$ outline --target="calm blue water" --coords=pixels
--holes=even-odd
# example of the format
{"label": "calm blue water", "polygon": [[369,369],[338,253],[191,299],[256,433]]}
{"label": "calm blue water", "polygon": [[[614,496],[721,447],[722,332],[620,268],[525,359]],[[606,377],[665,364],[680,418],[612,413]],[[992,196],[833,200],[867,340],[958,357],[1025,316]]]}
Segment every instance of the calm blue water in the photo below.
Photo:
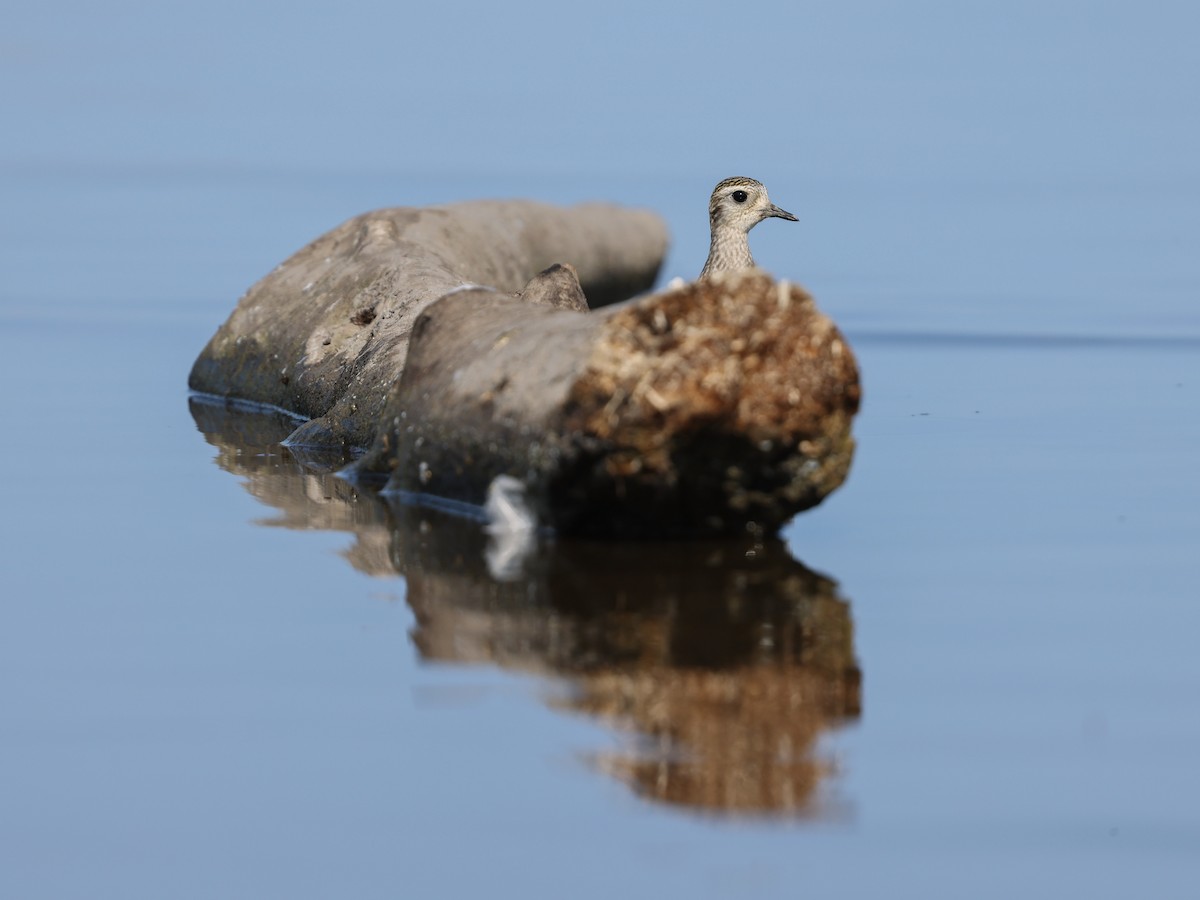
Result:
{"label": "calm blue water", "polygon": [[[215,5],[190,13],[133,4],[22,9],[0,44],[6,136],[0,147],[0,360],[4,513],[0,526],[0,894],[7,897],[661,896],[1190,897],[1200,876],[1200,604],[1200,303],[1200,122],[1191,7],[1008,3],[1002,13],[928,4],[847,4],[837,11],[767,8],[749,30],[701,8],[696,20],[611,9],[577,21],[528,5],[467,29],[441,13],[354,6],[329,23],[316,8]],[[785,530],[785,547],[545,546],[518,576],[492,579],[484,535],[433,515],[391,508],[298,464],[276,445],[272,423],[210,416],[187,402],[190,363],[247,286],[309,239],[368,207],[492,196],[616,200],[659,209],[676,237],[664,276],[696,274],[707,248],[704,202],[713,182],[736,171],[760,177],[801,223],[765,222],[751,238],[763,266],[806,284],[851,338],[867,391],[848,485]],[[751,53],[744,96],[688,66],[691,58]],[[726,127],[690,142],[685,127],[716,100]],[[597,80],[616,48],[647,63]],[[431,65],[441,75],[416,102],[405,85]],[[745,140],[745,119],[770,123],[772,140]]]}

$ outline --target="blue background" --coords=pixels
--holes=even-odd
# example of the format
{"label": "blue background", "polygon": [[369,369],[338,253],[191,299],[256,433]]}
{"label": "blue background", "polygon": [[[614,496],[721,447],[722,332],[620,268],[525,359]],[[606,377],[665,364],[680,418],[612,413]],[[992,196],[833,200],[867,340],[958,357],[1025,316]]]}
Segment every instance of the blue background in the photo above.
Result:
{"label": "blue background", "polygon": [[[8,8],[0,41],[0,422],[0,572],[0,894],[13,897],[636,896],[1192,896],[1200,876],[1200,664],[1197,660],[1200,402],[1200,12],[1190,3],[967,3],[475,5],[46,3]],[[583,761],[621,741],[600,722],[555,709],[556,679],[497,667],[424,664],[412,644],[404,580],[363,576],[342,558],[351,539],[317,521],[288,529],[213,460],[185,405],[190,363],[247,286],[308,240],[366,208],[493,196],[611,200],[659,209],[675,235],[664,276],[694,276],[707,253],[706,198],[716,180],[735,173],[760,178],[801,223],[767,222],[751,235],[761,265],[806,285],[846,332],[862,365],[867,401],[855,428],[861,447],[848,485],[785,532],[796,558],[838,580],[851,607],[865,687],[862,720],[825,738],[841,814],[833,819],[725,821],[644,802]]]}

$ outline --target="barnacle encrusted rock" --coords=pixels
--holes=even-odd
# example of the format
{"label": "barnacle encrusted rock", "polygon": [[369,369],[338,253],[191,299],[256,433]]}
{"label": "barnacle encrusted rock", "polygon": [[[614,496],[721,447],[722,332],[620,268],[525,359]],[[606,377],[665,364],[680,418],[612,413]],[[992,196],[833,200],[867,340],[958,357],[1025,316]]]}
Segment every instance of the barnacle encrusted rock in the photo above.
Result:
{"label": "barnacle encrusted rock", "polygon": [[566,533],[672,536],[737,532],[750,525],[771,532],[844,482],[855,446],[849,429],[861,395],[854,356],[836,328],[802,289],[755,270],[727,274],[587,314],[535,306],[487,291],[455,293],[426,309],[416,326],[405,373],[386,405],[384,430],[358,471],[388,473],[390,489],[482,503],[492,479],[504,473],[524,481],[528,503],[541,520]]}

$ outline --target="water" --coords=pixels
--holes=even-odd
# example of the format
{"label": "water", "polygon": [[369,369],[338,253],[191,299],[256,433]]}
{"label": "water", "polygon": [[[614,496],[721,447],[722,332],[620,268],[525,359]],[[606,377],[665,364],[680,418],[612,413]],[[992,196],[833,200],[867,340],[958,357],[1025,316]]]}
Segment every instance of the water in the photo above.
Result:
{"label": "water", "polygon": [[[472,102],[424,141],[402,141],[409,118],[363,118],[387,93],[371,62],[402,23],[371,30],[376,55],[350,52],[350,25],[334,28],[329,60],[355,63],[310,75],[276,44],[263,60],[244,52],[270,25],[266,6],[229,38],[220,6],[193,23],[123,6],[112,67],[80,17],[53,42],[48,23],[18,23],[0,51],[10,72],[57,71],[0,100],[21,122],[0,154],[0,360],[4,513],[0,526],[0,893],[7,897],[646,896],[1191,896],[1200,874],[1200,670],[1192,640],[1200,630],[1200,483],[1194,468],[1200,437],[1200,179],[1189,8],[1164,5],[1154,17],[1112,5],[1010,6],[1007,18],[931,3],[918,12],[769,10],[758,39],[803,31],[805,47],[784,53],[803,75],[780,86],[782,62],[763,68],[747,112],[784,109],[789,139],[746,151],[724,131],[675,168],[679,129],[653,125],[663,108],[639,98],[623,133],[610,128],[620,91],[587,86],[594,116],[575,139],[556,121],[529,123],[514,96],[566,103],[584,76],[508,68]],[[517,569],[482,529],[435,513],[389,505],[295,459],[276,443],[287,424],[190,403],[184,384],[193,359],[244,288],[309,239],[368,207],[490,196],[617,200],[660,209],[676,239],[663,276],[695,274],[708,250],[702,206],[713,181],[739,170],[762,178],[800,223],[764,222],[751,236],[760,263],[805,284],[845,330],[862,366],[865,394],[854,469],[846,486],[771,542],[650,546],[549,542]],[[728,32],[653,15],[629,52],[654,48],[664,91],[681,116],[699,107],[695,87],[670,77],[688,48],[724,48]],[[341,97],[329,120],[375,137],[347,147],[331,127],[306,142],[256,132]],[[210,61],[170,53],[198,33],[232,54],[209,85]],[[498,138],[485,163],[466,146],[476,112]],[[278,25],[290,39],[323,34],[314,10]],[[467,96],[470,78],[454,76],[441,99]],[[594,27],[626,37],[613,13]],[[534,40],[556,31],[526,16]],[[642,129],[640,150],[615,137]]]}

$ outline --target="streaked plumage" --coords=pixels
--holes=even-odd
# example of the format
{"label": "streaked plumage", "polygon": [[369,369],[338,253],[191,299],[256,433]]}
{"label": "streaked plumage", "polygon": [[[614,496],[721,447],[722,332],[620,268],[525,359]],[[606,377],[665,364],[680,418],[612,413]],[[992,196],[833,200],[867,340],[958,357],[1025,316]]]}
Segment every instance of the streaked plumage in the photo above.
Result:
{"label": "streaked plumage", "polygon": [[765,186],[753,179],[742,177],[732,177],[721,181],[713,191],[709,206],[711,237],[709,256],[698,278],[703,279],[716,272],[734,271],[756,266],[748,243],[748,231],[768,216],[797,221],[795,216],[770,202]]}

